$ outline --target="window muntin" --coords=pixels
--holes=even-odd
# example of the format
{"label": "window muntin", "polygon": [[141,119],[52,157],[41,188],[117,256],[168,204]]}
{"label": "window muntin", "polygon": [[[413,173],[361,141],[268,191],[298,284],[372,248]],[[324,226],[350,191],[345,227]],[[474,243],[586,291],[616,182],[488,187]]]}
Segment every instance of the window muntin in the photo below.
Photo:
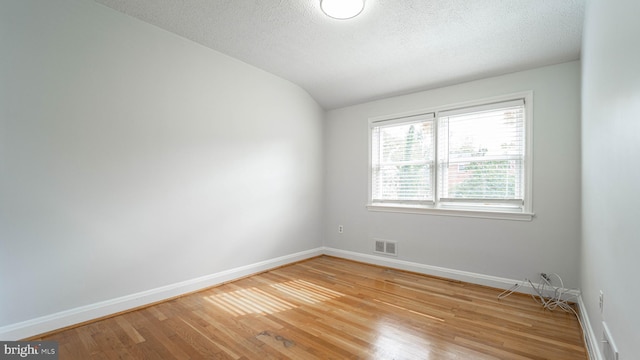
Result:
{"label": "window muntin", "polygon": [[429,114],[406,117],[386,118],[370,121],[371,143],[370,206],[375,206],[403,208],[407,206],[416,209],[437,209],[491,212],[509,212],[530,213],[530,129],[530,112],[524,100],[531,102],[531,93],[517,97],[506,98],[435,111]]}

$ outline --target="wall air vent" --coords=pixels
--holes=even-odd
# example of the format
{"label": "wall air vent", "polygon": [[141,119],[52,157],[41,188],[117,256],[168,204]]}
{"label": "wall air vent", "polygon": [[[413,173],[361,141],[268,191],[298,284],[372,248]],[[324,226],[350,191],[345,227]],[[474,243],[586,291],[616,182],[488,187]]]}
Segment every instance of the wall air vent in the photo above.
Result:
{"label": "wall air vent", "polygon": [[393,255],[397,255],[396,248],[396,242],[391,242],[387,241],[385,245],[385,253],[388,254]]}
{"label": "wall air vent", "polygon": [[377,253],[381,254],[397,256],[397,242],[393,241],[386,240],[374,239],[375,243],[374,252]]}

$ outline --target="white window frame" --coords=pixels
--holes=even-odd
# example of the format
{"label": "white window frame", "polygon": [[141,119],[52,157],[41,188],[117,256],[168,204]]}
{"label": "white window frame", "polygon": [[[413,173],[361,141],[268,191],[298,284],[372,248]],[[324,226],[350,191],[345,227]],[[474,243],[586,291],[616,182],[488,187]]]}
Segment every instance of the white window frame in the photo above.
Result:
{"label": "white window frame", "polygon": [[[533,92],[527,91],[488,98],[409,112],[369,118],[368,125],[369,158],[368,175],[368,198],[367,209],[371,211],[377,211],[467,217],[529,221],[533,218]],[[511,208],[505,207],[483,206],[480,202],[468,201],[458,204],[454,201],[444,203],[439,201],[438,197],[437,182],[439,167],[437,154],[434,154],[435,167],[432,176],[432,184],[434,203],[408,204],[397,201],[383,201],[373,202],[372,197],[373,176],[372,171],[372,129],[382,124],[410,122],[412,118],[431,113],[435,114],[434,129],[436,140],[435,146],[437,150],[438,117],[440,112],[449,112],[454,110],[524,99],[525,123],[524,194],[524,205]]]}

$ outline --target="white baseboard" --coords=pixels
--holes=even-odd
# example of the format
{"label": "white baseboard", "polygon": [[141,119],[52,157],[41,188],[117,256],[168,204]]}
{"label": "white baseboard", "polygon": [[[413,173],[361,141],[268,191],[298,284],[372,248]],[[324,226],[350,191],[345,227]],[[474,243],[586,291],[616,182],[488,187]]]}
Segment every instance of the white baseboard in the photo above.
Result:
{"label": "white baseboard", "polygon": [[[512,288],[518,283],[521,287],[520,293],[532,288],[528,282],[524,283],[522,279],[511,279],[476,273],[452,269],[412,262],[381,256],[360,253],[325,247],[323,252],[328,255],[371,264],[393,268],[434,276],[497,288],[506,290]],[[580,292],[578,290],[566,289],[564,292],[570,299],[579,296]],[[532,283],[537,287],[539,283]]]}
{"label": "white baseboard", "polygon": [[0,339],[5,341],[18,340],[35,336],[48,332],[132,309],[196,291],[284,265],[303,260],[323,254],[323,248],[317,248],[243,266],[181,282],[133,294],[88,305],[9,325],[0,327]]}
{"label": "white baseboard", "polygon": [[584,332],[586,344],[590,360],[604,360],[600,350],[598,338],[595,333],[591,324],[587,311],[586,306],[583,301],[582,296],[578,296],[578,305],[580,320],[582,324]]}

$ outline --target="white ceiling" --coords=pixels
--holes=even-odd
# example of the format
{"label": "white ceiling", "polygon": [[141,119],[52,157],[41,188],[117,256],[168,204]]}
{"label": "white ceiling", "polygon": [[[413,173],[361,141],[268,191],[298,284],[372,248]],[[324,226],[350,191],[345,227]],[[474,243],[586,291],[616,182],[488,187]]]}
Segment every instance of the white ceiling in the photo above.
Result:
{"label": "white ceiling", "polygon": [[306,90],[327,110],[380,98],[434,88],[500,74],[579,59],[580,55],[585,0],[366,0],[365,11],[355,19],[335,20],[324,15],[319,8],[320,0],[94,0],[100,3],[216,50],[294,82]]}

